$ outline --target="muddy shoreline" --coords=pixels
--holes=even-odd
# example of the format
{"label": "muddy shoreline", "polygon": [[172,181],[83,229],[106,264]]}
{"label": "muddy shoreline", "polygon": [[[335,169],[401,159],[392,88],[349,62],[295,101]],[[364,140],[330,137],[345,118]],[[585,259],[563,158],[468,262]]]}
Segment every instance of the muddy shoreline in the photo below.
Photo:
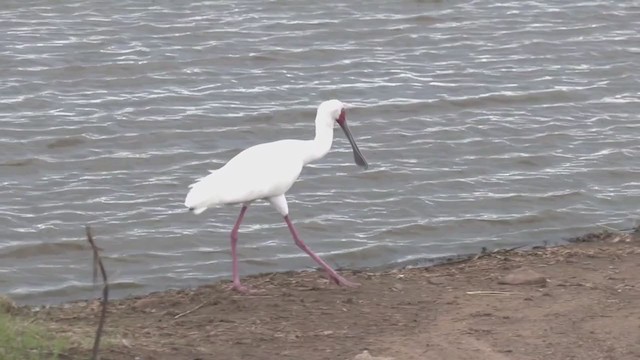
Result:
{"label": "muddy shoreline", "polygon": [[[310,359],[618,359],[640,359],[640,243],[637,232],[607,231],[585,235],[561,246],[499,250],[451,260],[430,267],[412,267],[379,271],[342,271],[343,275],[362,284],[356,289],[339,288],[329,283],[322,273],[314,271],[265,274],[246,277],[244,282],[259,291],[248,296],[227,291],[228,281],[192,289],[168,290],[109,302],[101,359]],[[64,357],[71,359],[87,358],[100,311],[99,300],[73,302],[37,310],[22,306],[14,312],[70,338],[73,346]]]}

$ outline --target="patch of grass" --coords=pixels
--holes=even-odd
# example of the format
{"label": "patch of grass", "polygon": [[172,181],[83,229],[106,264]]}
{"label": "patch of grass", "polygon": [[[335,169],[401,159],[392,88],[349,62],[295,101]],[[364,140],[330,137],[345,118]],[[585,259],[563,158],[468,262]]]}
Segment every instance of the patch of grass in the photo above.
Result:
{"label": "patch of grass", "polygon": [[10,315],[6,313],[0,312],[0,359],[7,360],[56,360],[61,359],[61,355],[68,346],[67,341],[44,329],[36,325]]}

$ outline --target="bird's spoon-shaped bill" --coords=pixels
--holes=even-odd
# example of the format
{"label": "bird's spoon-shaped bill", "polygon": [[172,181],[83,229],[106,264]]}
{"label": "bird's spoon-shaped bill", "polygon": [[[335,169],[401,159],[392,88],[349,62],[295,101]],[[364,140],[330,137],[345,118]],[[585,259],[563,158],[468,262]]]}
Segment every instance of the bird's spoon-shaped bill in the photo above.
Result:
{"label": "bird's spoon-shaped bill", "polygon": [[347,137],[350,143],[353,150],[354,158],[356,164],[362,167],[366,170],[368,168],[368,164],[357,145],[353,136],[345,120],[338,123],[339,124]]}

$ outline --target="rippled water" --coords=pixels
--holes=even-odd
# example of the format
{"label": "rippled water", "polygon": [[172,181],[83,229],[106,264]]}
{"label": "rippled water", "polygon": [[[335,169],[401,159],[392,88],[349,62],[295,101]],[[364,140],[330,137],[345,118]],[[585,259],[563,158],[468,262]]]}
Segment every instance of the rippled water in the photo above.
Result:
{"label": "rippled water", "polygon": [[[210,210],[197,217],[186,212],[182,204],[188,184],[249,145],[284,138],[312,138],[315,107],[323,100],[337,98],[355,105],[349,112],[350,126],[371,166],[365,173],[353,164],[348,143],[339,131],[331,154],[308,167],[289,195],[291,214],[305,240],[333,265],[348,267],[375,266],[499,247],[538,243],[588,231],[597,223],[631,227],[638,215],[640,135],[640,4],[636,1],[365,1],[337,2],[283,1],[214,1],[206,2],[69,0],[62,2],[13,0],[0,4],[0,292],[26,303],[45,303],[92,296],[91,265],[82,225],[92,223],[118,296],[168,288],[199,285],[230,276],[228,234],[239,209],[233,206]],[[251,207],[240,235],[241,274],[309,267],[315,265],[294,246],[279,215],[265,204]]]}

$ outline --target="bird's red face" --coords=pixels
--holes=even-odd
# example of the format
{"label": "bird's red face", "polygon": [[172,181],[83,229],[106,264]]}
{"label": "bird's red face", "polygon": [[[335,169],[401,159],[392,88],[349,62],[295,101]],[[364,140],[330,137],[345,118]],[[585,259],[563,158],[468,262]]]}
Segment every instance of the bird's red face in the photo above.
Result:
{"label": "bird's red face", "polygon": [[358,147],[355,141],[346,122],[346,110],[343,108],[341,112],[336,121],[340,126],[344,132],[352,147],[356,164],[366,169],[368,168],[368,164],[365,159]]}
{"label": "bird's red face", "polygon": [[336,120],[342,127],[345,122],[346,124],[346,111],[343,107],[339,116]]}

